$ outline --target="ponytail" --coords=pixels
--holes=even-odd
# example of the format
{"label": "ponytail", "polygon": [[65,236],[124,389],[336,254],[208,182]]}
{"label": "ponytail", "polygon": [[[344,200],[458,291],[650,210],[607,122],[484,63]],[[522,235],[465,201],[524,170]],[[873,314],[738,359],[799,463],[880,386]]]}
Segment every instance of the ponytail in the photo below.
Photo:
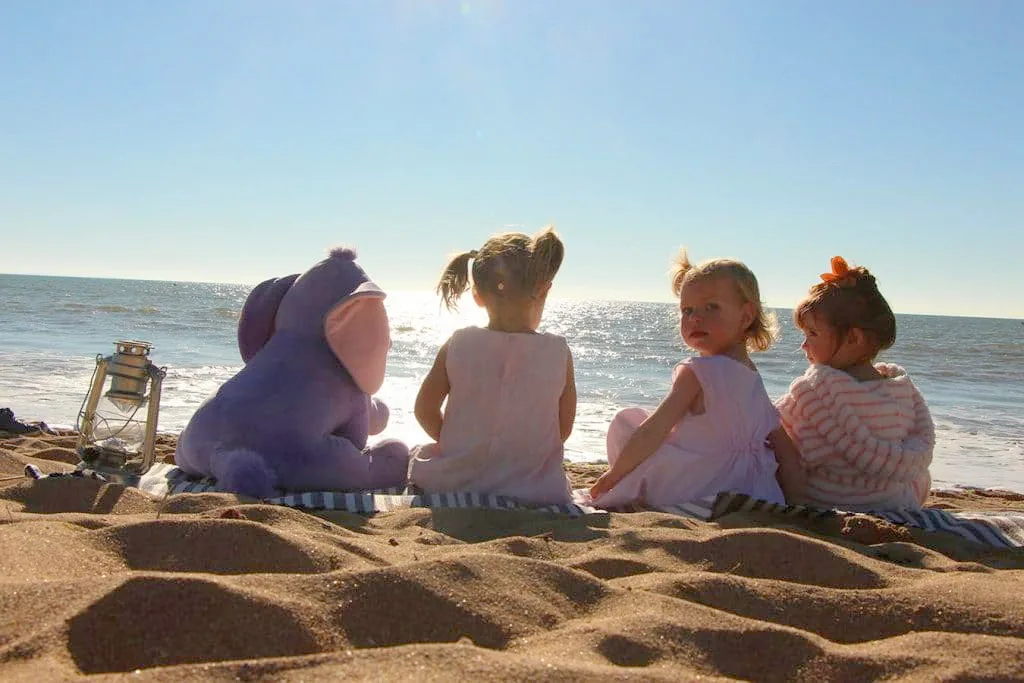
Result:
{"label": "ponytail", "polygon": [[457,301],[467,290],[469,286],[469,261],[476,258],[477,250],[471,250],[454,256],[444,270],[436,289],[446,307],[450,310],[457,308]]}
{"label": "ponytail", "polygon": [[527,290],[533,292],[542,284],[552,282],[563,261],[565,252],[563,243],[552,227],[548,226],[533,237],[530,244],[530,261],[528,265],[524,284]]}
{"label": "ponytail", "polygon": [[688,258],[687,250],[682,247],[673,262],[673,266],[670,272],[672,293],[677,297],[680,295],[682,287],[686,274],[691,271],[692,266]]}

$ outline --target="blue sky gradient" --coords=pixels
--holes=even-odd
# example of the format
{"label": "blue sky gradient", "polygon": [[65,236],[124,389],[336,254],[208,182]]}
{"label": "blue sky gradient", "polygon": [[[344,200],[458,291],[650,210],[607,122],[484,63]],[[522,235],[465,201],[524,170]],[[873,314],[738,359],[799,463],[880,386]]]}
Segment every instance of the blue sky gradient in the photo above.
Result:
{"label": "blue sky gradient", "polygon": [[228,1],[7,0],[0,4],[0,211],[4,272],[252,283],[306,268],[335,243],[354,244],[371,276],[388,290],[431,289],[449,253],[472,248],[508,224],[532,230],[553,222],[567,241],[567,260],[555,283],[554,296],[670,300],[666,271],[675,249],[686,244],[695,260],[730,255],[752,266],[769,305],[792,307],[837,253],[874,271],[893,308],[900,312],[1024,317],[1024,2],[726,0],[721,2],[576,0]]}

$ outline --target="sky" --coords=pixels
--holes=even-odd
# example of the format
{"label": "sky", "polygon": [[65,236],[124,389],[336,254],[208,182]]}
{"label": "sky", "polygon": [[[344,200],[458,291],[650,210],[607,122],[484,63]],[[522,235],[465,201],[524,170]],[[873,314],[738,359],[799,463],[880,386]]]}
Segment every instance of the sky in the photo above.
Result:
{"label": "sky", "polygon": [[478,247],[489,235],[509,228],[531,232],[553,223],[566,242],[566,259],[551,296],[670,301],[667,271],[675,251],[686,245],[694,261],[717,257],[740,258],[757,274],[767,304],[791,308],[838,254],[870,269],[896,312],[1024,318],[1024,3],[991,1],[603,0],[179,0],[165,3],[112,0],[3,0],[0,14],[0,272],[249,283],[304,270],[337,244],[353,245],[369,275],[387,291],[431,289],[450,254]]}

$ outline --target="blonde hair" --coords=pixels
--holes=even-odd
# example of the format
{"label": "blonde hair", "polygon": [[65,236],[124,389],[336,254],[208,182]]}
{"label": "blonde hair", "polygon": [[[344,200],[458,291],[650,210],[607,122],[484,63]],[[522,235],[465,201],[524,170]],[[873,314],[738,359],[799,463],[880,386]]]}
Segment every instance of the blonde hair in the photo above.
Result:
{"label": "blonde hair", "polygon": [[865,267],[848,268],[843,261],[842,272],[812,286],[807,296],[798,304],[793,313],[794,321],[798,327],[803,327],[803,322],[807,316],[813,314],[821,316],[837,335],[837,343],[850,329],[859,328],[865,332],[873,349],[871,360],[881,351],[892,346],[896,337],[896,320],[891,308],[878,289],[875,277]]}
{"label": "blonde hair", "polygon": [[489,238],[479,250],[471,250],[454,256],[443,271],[436,289],[448,309],[454,309],[460,296],[468,290],[470,271],[469,263],[472,259],[472,280],[479,294],[512,299],[533,297],[541,285],[551,282],[561,266],[564,256],[564,244],[551,226],[547,226],[532,237],[523,233],[513,232],[499,233]]}
{"label": "blonde hair", "polygon": [[755,307],[755,317],[745,334],[747,351],[766,351],[775,340],[778,330],[775,314],[765,310],[760,297],[759,287],[756,277],[746,265],[736,260],[719,258],[704,261],[696,265],[690,263],[686,249],[682,248],[674,261],[671,275],[672,291],[679,298],[686,283],[718,277],[728,277],[734,282],[741,297]]}

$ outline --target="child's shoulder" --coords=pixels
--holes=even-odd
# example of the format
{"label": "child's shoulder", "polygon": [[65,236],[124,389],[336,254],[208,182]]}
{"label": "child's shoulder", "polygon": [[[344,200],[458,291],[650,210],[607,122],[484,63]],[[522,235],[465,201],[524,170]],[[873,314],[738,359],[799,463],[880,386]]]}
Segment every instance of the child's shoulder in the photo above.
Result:
{"label": "child's shoulder", "polygon": [[563,358],[567,356],[571,353],[566,339],[562,336],[550,333],[536,333],[535,337],[539,338],[537,343],[554,356],[558,358]]}
{"label": "child's shoulder", "polygon": [[913,391],[914,387],[905,369],[898,365],[890,363],[877,363],[874,367],[881,377],[875,380],[861,381],[842,370],[821,364],[811,364],[802,375],[793,380],[789,388],[789,393],[794,395],[806,392],[820,394],[862,392],[876,392],[885,387],[896,390],[899,395],[903,388]]}
{"label": "child's shoulder", "polygon": [[872,380],[860,380],[852,376],[848,372],[826,365],[812,363],[801,377],[797,378],[794,382],[810,382],[820,384],[855,384],[885,381],[910,382],[909,376],[906,370],[897,364],[881,362],[874,364],[874,368],[878,373],[880,378]]}
{"label": "child's shoulder", "polygon": [[461,342],[503,344],[500,340],[509,339],[515,340],[520,348],[524,346],[548,348],[553,347],[568,349],[568,345],[564,337],[559,335],[548,333],[516,333],[492,330],[484,327],[474,326],[468,326],[454,331],[449,339],[449,346],[455,345]]}
{"label": "child's shoulder", "polygon": [[683,360],[674,367],[672,376],[674,382],[685,368],[691,371],[702,385],[715,382],[725,383],[730,386],[746,386],[745,382],[754,381],[761,382],[759,373],[739,361],[723,355],[713,355],[711,356],[693,356]]}
{"label": "child's shoulder", "polygon": [[724,355],[713,355],[709,356],[692,356],[681,361],[676,367],[679,368],[688,367],[698,372],[702,371],[715,370],[725,372],[735,372],[747,375],[758,375],[757,371],[739,361]]}
{"label": "child's shoulder", "polygon": [[792,380],[788,389],[787,395],[795,397],[826,394],[839,390],[844,386],[857,382],[845,372],[823,364],[811,363],[803,374]]}
{"label": "child's shoulder", "polygon": [[910,382],[910,377],[906,370],[897,364],[891,363],[880,362],[873,365],[875,369],[884,379],[896,379]]}
{"label": "child's shoulder", "polygon": [[545,338],[549,343],[561,345],[568,346],[567,342],[564,336],[559,335],[552,333],[537,333],[537,336]]}

